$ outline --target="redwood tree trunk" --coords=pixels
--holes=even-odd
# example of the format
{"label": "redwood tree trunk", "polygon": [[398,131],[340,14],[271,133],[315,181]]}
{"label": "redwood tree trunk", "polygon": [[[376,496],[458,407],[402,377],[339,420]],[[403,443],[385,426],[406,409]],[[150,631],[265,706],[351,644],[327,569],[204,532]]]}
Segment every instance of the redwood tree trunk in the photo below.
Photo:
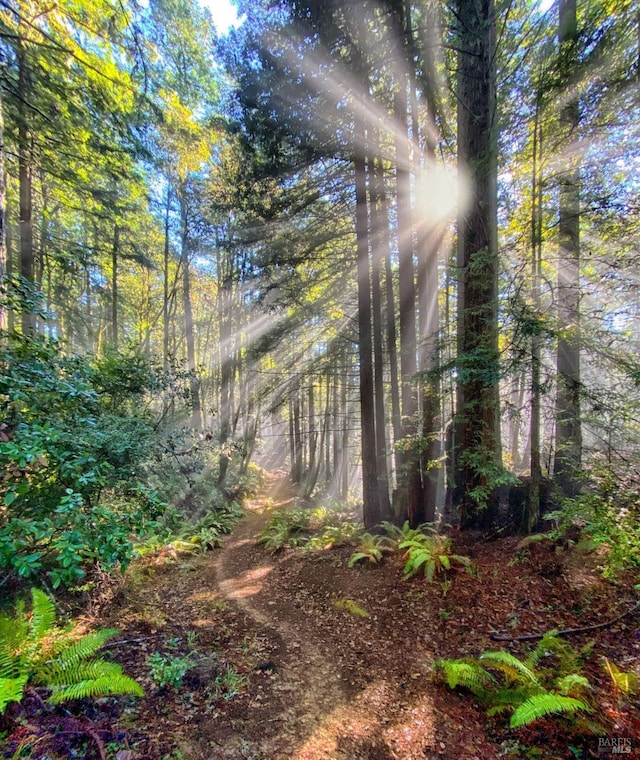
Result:
{"label": "redwood tree trunk", "polygon": [[[580,345],[579,322],[580,300],[580,242],[579,235],[580,213],[580,171],[578,161],[569,145],[579,138],[580,114],[578,97],[575,95],[564,102],[559,115],[568,156],[559,179],[559,213],[558,316],[556,428],[556,451],[554,469],[556,483],[565,496],[574,496],[578,489],[578,473],[581,465],[582,437],[580,418]],[[559,0],[559,39],[561,64],[567,75],[567,84],[571,83],[571,70],[575,62],[577,37],[576,0]]]}
{"label": "redwood tree trunk", "polygon": [[362,470],[363,480],[363,519],[366,528],[371,528],[380,521],[380,509],[376,446],[373,352],[372,333],[372,319],[368,241],[368,221],[366,175],[366,165],[363,147],[366,139],[365,128],[360,114],[356,111],[354,118],[354,126],[356,150],[354,165],[356,208],[355,230],[356,234],[358,287],[358,343],[361,431]]}
{"label": "redwood tree trunk", "polygon": [[499,364],[497,314],[498,255],[497,244],[497,127],[496,123],[495,14],[493,0],[457,0],[458,46],[457,92],[458,98],[458,163],[467,183],[468,206],[460,212],[458,222],[458,266],[459,290],[457,419],[456,454],[456,496],[462,528],[479,527],[490,522],[497,507],[495,480],[501,469],[501,449],[499,415]]}

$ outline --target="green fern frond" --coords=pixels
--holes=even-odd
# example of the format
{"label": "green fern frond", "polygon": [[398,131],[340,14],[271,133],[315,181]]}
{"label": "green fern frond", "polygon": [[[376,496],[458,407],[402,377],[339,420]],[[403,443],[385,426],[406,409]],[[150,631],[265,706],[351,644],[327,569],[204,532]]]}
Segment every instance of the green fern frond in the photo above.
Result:
{"label": "green fern frond", "polygon": [[547,693],[532,696],[520,705],[514,712],[510,720],[510,728],[517,728],[531,723],[550,714],[574,713],[578,711],[592,712],[592,708],[583,701],[569,697],[547,692]]}
{"label": "green fern frond", "polygon": [[477,695],[483,693],[487,686],[495,682],[493,676],[476,662],[461,660],[440,659],[434,662],[434,667],[437,672],[442,672],[449,688],[454,689],[459,686],[468,689]]}
{"label": "green fern frond", "polygon": [[0,679],[10,679],[14,678],[19,674],[21,658],[15,651],[7,645],[7,642],[0,640]]}
{"label": "green fern frond", "polygon": [[535,669],[542,658],[551,655],[555,650],[558,639],[556,630],[552,630],[545,633],[536,646],[529,654],[525,660],[526,665],[531,669]]}
{"label": "green fern frond", "polygon": [[109,677],[116,677],[122,674],[122,667],[116,663],[97,659],[84,662],[76,663],[71,667],[60,667],[59,662],[48,662],[39,673],[41,684],[51,687],[65,686],[86,681]]}
{"label": "green fern frond", "polygon": [[19,602],[17,606],[17,611],[16,616],[0,615],[0,646],[1,646],[12,652],[22,648],[28,637],[29,628],[28,621],[24,612],[24,602]]}
{"label": "green fern frond", "polygon": [[535,673],[525,664],[512,654],[506,651],[493,651],[483,653],[479,659],[485,667],[489,667],[502,672],[512,681],[537,683],[537,679]]}
{"label": "green fern frond", "polygon": [[0,715],[3,714],[8,704],[12,702],[20,702],[23,696],[24,689],[27,682],[27,676],[23,676],[15,679],[5,678],[0,678]]}
{"label": "green fern frond", "polygon": [[31,589],[32,604],[31,615],[29,623],[29,637],[31,641],[39,640],[50,634],[56,619],[56,610],[53,602],[46,593],[41,590],[36,588]]}
{"label": "green fern frond", "polygon": [[565,676],[557,680],[555,686],[562,695],[569,696],[573,696],[578,695],[590,689],[591,685],[589,681],[584,675],[573,673]]}
{"label": "green fern frond", "polygon": [[122,674],[118,676],[112,675],[90,680],[83,681],[66,686],[54,691],[48,701],[53,704],[58,704],[70,700],[111,695],[123,695],[128,694],[142,697],[144,693],[138,682],[129,677]]}
{"label": "green fern frond", "polygon": [[[53,662],[62,670],[71,671],[80,662],[89,658],[97,651],[111,638],[118,633],[117,629],[104,629],[86,634],[79,639],[71,642],[65,637],[61,637],[60,645],[56,646],[57,651],[55,657],[48,657],[46,662]],[[38,663],[38,671],[40,668],[40,663]]]}

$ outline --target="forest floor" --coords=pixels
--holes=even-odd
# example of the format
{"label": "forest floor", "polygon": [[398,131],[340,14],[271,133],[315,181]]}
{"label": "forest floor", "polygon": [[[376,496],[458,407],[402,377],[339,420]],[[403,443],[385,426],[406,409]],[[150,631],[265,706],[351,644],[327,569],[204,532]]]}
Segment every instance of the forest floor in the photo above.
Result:
{"label": "forest floor", "polygon": [[[111,651],[147,691],[144,698],[128,701],[110,718],[111,742],[105,744],[109,759],[126,760],[214,759],[245,760],[409,760],[426,759],[486,760],[499,757],[554,758],[598,757],[598,738],[578,735],[563,722],[546,719],[518,731],[508,730],[508,716],[487,717],[469,695],[459,695],[433,679],[431,664],[438,657],[458,657],[511,646],[490,640],[491,631],[504,631],[513,636],[590,625],[613,619],[636,601],[629,582],[614,585],[602,579],[592,556],[534,545],[517,552],[517,537],[485,542],[470,536],[456,536],[455,551],[472,557],[474,573],[455,572],[447,582],[426,583],[424,579],[402,580],[402,558],[392,557],[379,566],[346,567],[351,547],[308,553],[289,550],[273,556],[255,543],[273,508],[284,508],[294,500],[284,480],[273,480],[263,496],[246,504],[247,513],[220,549],[193,557],[156,556],[139,559],[129,570],[124,584],[96,622],[121,629]],[[570,637],[576,650],[591,641],[596,644],[584,671],[598,691],[599,717],[606,719],[613,736],[633,738],[640,758],[640,720],[637,712],[614,693],[599,662],[606,656],[623,670],[639,670],[640,650],[637,615],[629,615],[608,628]],[[158,687],[150,677],[148,658],[154,651],[191,665],[178,687]],[[526,644],[511,649],[513,653],[527,652]],[[105,717],[97,713],[97,725],[104,725]]]}

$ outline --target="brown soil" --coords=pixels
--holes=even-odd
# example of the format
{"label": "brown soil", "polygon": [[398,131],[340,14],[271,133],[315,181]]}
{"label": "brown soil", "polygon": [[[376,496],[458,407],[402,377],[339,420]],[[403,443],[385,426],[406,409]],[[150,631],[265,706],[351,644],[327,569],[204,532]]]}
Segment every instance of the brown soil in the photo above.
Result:
{"label": "brown soil", "polygon": [[[446,582],[402,581],[402,558],[393,557],[380,566],[346,567],[351,547],[311,553],[290,550],[273,557],[254,541],[270,515],[261,499],[247,504],[247,514],[221,549],[195,557],[163,557],[137,562],[116,602],[101,616],[100,625],[116,625],[121,631],[112,652],[147,689],[144,699],[127,701],[117,721],[118,733],[111,722],[112,757],[121,760],[207,760],[216,758],[234,760],[416,760],[420,759],[481,760],[503,757],[556,758],[597,757],[598,739],[578,735],[565,724],[547,719],[519,731],[508,731],[508,716],[487,717],[468,695],[458,695],[433,679],[431,665],[437,657],[458,657],[511,646],[516,655],[527,647],[491,642],[492,630],[515,635],[588,625],[613,618],[634,601],[630,585],[609,585],[594,568],[592,557],[543,545],[517,551],[517,538],[488,543],[471,536],[455,536],[456,550],[473,558],[475,573],[454,572]],[[640,670],[638,616],[627,616],[610,628],[570,638],[576,649],[593,640],[596,645],[585,672],[598,690],[599,718],[606,723],[612,736],[633,737],[640,748],[639,713],[614,693],[599,663],[605,655],[625,670]],[[190,657],[193,665],[178,688],[159,689],[150,678],[147,658],[154,652]],[[230,694],[216,685],[229,668],[244,679]],[[269,506],[286,504],[289,494],[274,482]],[[367,618],[335,605],[349,599],[368,613]]]}

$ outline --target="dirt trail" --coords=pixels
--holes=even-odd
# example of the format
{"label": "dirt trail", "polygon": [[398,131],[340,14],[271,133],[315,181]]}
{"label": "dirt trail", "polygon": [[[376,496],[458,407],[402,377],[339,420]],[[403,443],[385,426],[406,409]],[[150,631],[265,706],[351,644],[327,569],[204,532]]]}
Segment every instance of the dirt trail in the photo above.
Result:
{"label": "dirt trail", "polygon": [[[457,657],[495,647],[488,636],[491,630],[513,629],[517,633],[554,627],[574,627],[588,620],[610,617],[618,591],[607,586],[593,570],[576,585],[570,565],[541,547],[513,569],[504,563],[505,556],[515,556],[517,538],[491,543],[460,543],[461,552],[474,559],[475,573],[452,572],[449,578],[429,584],[422,579],[402,580],[403,557],[397,552],[380,565],[346,566],[352,547],[313,552],[285,551],[273,557],[255,542],[273,507],[286,508],[294,499],[287,482],[273,480],[262,496],[246,504],[246,514],[220,549],[197,556],[152,559],[135,567],[111,620],[101,621],[120,628],[123,641],[131,643],[118,651],[122,662],[144,685],[148,695],[137,703],[130,742],[139,760],[394,760],[491,760],[506,755],[500,742],[513,743],[513,736],[472,706],[472,699],[458,696],[433,679],[431,666],[435,657]],[[188,675],[180,688],[162,692],[150,678],[147,657],[156,651],[200,658],[201,666]],[[637,644],[622,628],[599,636],[600,652],[618,659],[621,640],[632,655]],[[228,669],[241,678],[241,686],[228,695],[215,692],[215,684]],[[539,735],[530,732],[530,742],[544,746],[550,760],[570,756],[562,749],[551,754],[544,724]],[[580,602],[584,617],[575,615],[576,602]]]}
{"label": "dirt trail", "polygon": [[331,650],[322,639],[313,623],[298,605],[272,597],[269,587],[269,577],[276,568],[277,561],[256,544],[256,538],[268,519],[268,513],[262,507],[262,501],[247,504],[248,513],[234,533],[226,542],[215,563],[215,571],[218,587],[226,600],[236,605],[261,627],[271,646],[270,660],[264,663],[268,673],[273,669],[271,678],[277,680],[282,712],[267,719],[278,728],[275,736],[266,736],[260,743],[260,751],[263,757],[294,757],[298,758],[323,757],[335,757],[327,750],[311,754],[303,748],[295,748],[298,737],[311,736],[328,716],[347,702],[348,693],[347,684],[337,671]]}
{"label": "dirt trail", "polygon": [[[394,624],[398,600],[392,579],[390,588],[379,587],[374,595],[370,585],[378,583],[369,572],[345,569],[345,554],[272,557],[256,544],[257,535],[269,518],[262,499],[247,504],[248,512],[215,560],[215,581],[224,598],[248,615],[269,641],[270,659],[275,666],[266,695],[251,706],[257,710],[241,728],[237,737],[255,758],[307,760],[374,760],[378,758],[406,760],[460,756],[459,752],[449,755],[446,742],[435,736],[452,723],[449,716],[439,716],[425,687],[432,658],[420,642],[413,640],[407,647],[406,630]],[[370,617],[363,619],[335,607],[335,600],[352,598],[367,609]],[[283,506],[288,500],[276,481],[268,495],[275,506]],[[465,758],[492,757],[471,744],[466,747]],[[256,741],[255,731],[261,727],[262,737]]]}

